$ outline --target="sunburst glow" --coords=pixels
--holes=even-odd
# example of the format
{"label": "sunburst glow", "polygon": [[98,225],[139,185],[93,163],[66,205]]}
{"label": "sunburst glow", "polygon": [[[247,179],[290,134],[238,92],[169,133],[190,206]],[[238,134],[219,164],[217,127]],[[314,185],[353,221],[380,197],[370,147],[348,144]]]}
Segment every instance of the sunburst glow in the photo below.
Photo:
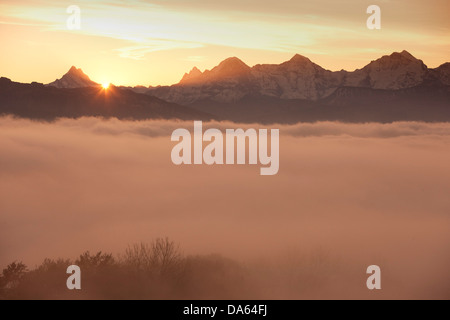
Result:
{"label": "sunburst glow", "polygon": [[110,84],[108,83],[103,83],[102,86],[103,89],[107,90],[109,88]]}

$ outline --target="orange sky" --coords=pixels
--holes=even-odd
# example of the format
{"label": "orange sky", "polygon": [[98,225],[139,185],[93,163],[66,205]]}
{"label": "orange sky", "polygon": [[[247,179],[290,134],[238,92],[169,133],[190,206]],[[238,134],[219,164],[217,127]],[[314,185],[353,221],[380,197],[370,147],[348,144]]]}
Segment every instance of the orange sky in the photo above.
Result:
{"label": "orange sky", "polygon": [[[3,0],[0,4],[0,35],[2,42],[0,53],[0,75],[22,82],[37,81],[47,83],[59,78],[73,65],[83,69],[92,79],[100,83],[111,82],[117,85],[163,85],[177,83],[185,73],[196,66],[202,70],[211,68],[227,57],[236,56],[251,66],[260,63],[280,63],[299,53],[330,70],[354,70],[383,55],[406,49],[430,67],[435,67],[450,60],[450,23],[447,15],[450,10],[449,0],[380,0],[376,1],[354,0],[335,1],[331,0],[302,1],[284,0],[243,0],[213,1],[208,0],[110,1]],[[366,26],[366,8],[372,4],[378,4],[382,10],[382,30],[368,30]],[[67,15],[66,10],[69,5],[78,5],[81,9],[81,30],[68,30],[66,26]]]}

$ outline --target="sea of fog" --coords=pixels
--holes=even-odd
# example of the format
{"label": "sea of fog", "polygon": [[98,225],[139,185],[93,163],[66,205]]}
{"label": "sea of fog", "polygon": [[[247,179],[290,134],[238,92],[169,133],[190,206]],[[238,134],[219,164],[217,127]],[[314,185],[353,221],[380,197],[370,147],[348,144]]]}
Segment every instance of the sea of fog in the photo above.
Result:
{"label": "sea of fog", "polygon": [[[192,130],[193,122],[169,121],[126,121],[85,118],[76,120],[64,119],[49,123],[2,117],[0,124],[0,269],[13,261],[22,261],[32,268],[46,258],[74,258],[85,250],[119,253],[131,244],[166,236],[179,243],[185,255],[216,253],[234,259],[263,276],[259,278],[263,298],[321,297],[335,294],[339,297],[372,297],[365,287],[366,267],[375,263],[383,269],[383,298],[450,298],[450,124],[406,122],[387,124],[346,124],[330,122],[289,125],[242,125],[223,122],[203,123],[206,128],[280,128],[280,170],[276,176],[260,176],[259,165],[175,166],[171,160],[171,151],[175,143],[170,141],[171,132],[179,127]],[[319,279],[308,291],[298,289],[290,280],[303,265],[304,257],[311,257],[307,266]],[[320,257],[320,265],[315,264],[315,257]]]}

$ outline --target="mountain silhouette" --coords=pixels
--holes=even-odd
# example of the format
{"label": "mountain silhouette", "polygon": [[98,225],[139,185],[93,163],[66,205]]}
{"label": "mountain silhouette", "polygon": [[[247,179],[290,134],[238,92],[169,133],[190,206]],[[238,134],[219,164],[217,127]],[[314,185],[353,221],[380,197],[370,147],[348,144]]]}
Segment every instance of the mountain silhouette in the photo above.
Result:
{"label": "mountain silhouette", "polygon": [[230,120],[239,122],[288,123],[303,121],[336,120],[347,122],[365,122],[372,121],[387,122],[407,120],[420,121],[450,121],[450,63],[446,63],[432,70],[406,50],[384,56],[353,72],[326,70],[306,57],[297,54],[282,64],[261,64],[250,67],[236,57],[228,58],[212,69],[203,72],[196,68],[185,74],[179,83],[171,86],[147,87],[113,87],[105,91],[79,69],[73,67],[60,79],[46,86],[37,83],[27,84],[16,83],[3,77],[0,81],[0,114],[12,114],[17,116],[42,119],[54,119],[60,117],[100,116],[133,119],[161,118]]}
{"label": "mountain silhouette", "polygon": [[191,83],[192,84],[196,83],[197,81],[201,82],[200,77],[202,74],[202,72],[196,67],[194,67],[190,72],[185,74],[180,82],[180,83],[187,84]]}
{"label": "mountain silhouette", "polygon": [[210,71],[201,72],[196,67],[177,84],[169,87],[148,88],[147,93],[175,103],[188,105],[200,100],[209,99],[220,103],[235,102],[249,95],[258,95],[286,99],[302,99],[316,101],[331,95],[338,87],[356,87],[377,89],[398,90],[412,87],[422,84],[432,73],[444,84],[448,85],[448,67],[442,66],[437,69],[428,69],[424,63],[406,51],[385,56],[371,62],[363,68],[350,72],[344,70],[335,72],[327,70],[316,64],[306,57],[297,54],[290,60],[280,64],[273,64],[257,65],[251,68],[237,58],[228,58]]}
{"label": "mountain silhouette", "polygon": [[108,118],[113,117],[121,119],[139,120],[144,119],[165,119],[204,120],[212,119],[210,115],[187,107],[164,101],[158,98],[143,94],[139,94],[127,89],[111,86],[108,90],[104,90],[100,87],[66,88],[60,88],[52,86],[48,86],[38,83],[27,84],[17,83],[5,78],[0,78],[0,115],[12,115],[26,118],[46,120],[53,120],[64,117],[71,118],[77,118],[87,116],[92,116]]}
{"label": "mountain silhouette", "polygon": [[74,88],[95,87],[99,87],[100,85],[89,78],[81,69],[77,69],[76,67],[72,66],[68,72],[60,79],[58,79],[47,85],[52,86],[58,88]]}
{"label": "mountain silhouette", "polygon": [[331,71],[323,68],[302,55],[296,54],[289,60],[280,64],[263,64],[250,67],[237,58],[229,58],[210,71],[201,72],[196,67],[178,83],[173,86],[141,88],[140,92],[205,112],[234,121],[286,122],[328,120],[355,121],[386,121],[409,120],[444,121],[450,120],[447,115],[450,104],[449,88],[450,82],[450,63],[446,63],[435,69],[430,69],[406,50],[381,57],[354,71]]}

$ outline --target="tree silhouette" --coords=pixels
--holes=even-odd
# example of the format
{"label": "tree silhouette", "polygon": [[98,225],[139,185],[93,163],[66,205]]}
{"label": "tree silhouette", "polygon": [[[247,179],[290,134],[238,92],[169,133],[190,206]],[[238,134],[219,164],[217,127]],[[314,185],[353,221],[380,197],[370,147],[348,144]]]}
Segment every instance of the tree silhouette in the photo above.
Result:
{"label": "tree silhouette", "polygon": [[[69,259],[46,259],[32,270],[28,271],[27,267],[21,262],[14,262],[7,266],[0,275],[0,299],[154,299],[183,299],[195,297],[200,298],[223,298],[240,294],[245,292],[245,270],[231,260],[213,256],[184,256],[178,244],[166,238],[157,238],[149,244],[143,243],[131,245],[125,250],[124,254],[116,259],[110,254],[99,252],[92,254],[87,250],[74,261]],[[68,290],[66,286],[67,275],[67,267],[74,264],[81,268],[82,276],[82,290]]]}
{"label": "tree silhouette", "polygon": [[166,276],[170,275],[174,276],[182,272],[182,270],[184,263],[184,259],[179,247],[175,242],[171,241],[167,238],[158,238],[149,245],[145,243],[136,244],[128,247],[125,252],[124,258],[124,262],[129,265],[138,270],[149,272],[155,275],[162,276]]}
{"label": "tree silhouette", "polygon": [[4,269],[0,278],[0,296],[2,297],[6,295],[6,292],[15,289],[28,271],[26,265],[21,262],[14,262],[10,264]]}
{"label": "tree silhouette", "polygon": [[81,255],[80,256],[75,262],[75,265],[77,265],[81,268],[102,268],[114,265],[115,264],[115,260],[112,254],[105,254],[101,252],[101,251],[94,255],[91,255],[89,251],[87,251]]}

